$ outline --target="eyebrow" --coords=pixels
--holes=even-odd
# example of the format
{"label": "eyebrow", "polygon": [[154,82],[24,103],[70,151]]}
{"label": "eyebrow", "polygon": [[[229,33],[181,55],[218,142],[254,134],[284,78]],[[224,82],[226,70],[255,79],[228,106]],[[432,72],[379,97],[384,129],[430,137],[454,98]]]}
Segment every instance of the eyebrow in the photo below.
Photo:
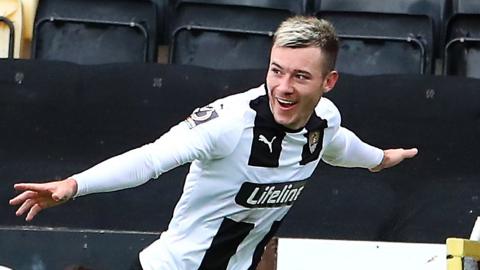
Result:
{"label": "eyebrow", "polygon": [[[304,70],[296,69],[295,68],[294,72],[297,73],[303,74],[311,76],[313,75],[309,72]],[[272,64],[270,65],[275,66],[278,68],[283,69],[283,67],[277,63],[276,62],[272,62]]]}

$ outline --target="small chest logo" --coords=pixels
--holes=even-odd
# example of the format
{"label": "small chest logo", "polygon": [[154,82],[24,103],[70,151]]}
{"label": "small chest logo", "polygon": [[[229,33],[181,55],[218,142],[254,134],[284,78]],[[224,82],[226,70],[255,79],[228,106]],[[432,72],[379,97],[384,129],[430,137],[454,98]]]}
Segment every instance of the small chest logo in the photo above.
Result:
{"label": "small chest logo", "polygon": [[272,145],[274,141],[276,138],[276,136],[274,136],[271,140],[270,142],[264,135],[259,135],[259,141],[265,143],[269,148],[270,153],[272,153],[273,152]]}
{"label": "small chest logo", "polygon": [[248,182],[243,183],[235,199],[236,203],[248,208],[266,208],[279,207],[291,205],[297,200],[304,188],[306,180],[299,181],[267,184],[259,184]]}
{"label": "small chest logo", "polygon": [[317,147],[318,144],[320,140],[320,131],[314,131],[309,133],[308,142],[310,153],[313,154],[313,153]]}

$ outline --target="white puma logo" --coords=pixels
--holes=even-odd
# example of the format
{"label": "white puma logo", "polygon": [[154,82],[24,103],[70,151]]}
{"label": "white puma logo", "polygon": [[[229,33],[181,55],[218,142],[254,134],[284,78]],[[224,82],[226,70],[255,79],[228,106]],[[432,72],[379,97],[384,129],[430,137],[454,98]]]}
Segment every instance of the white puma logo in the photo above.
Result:
{"label": "white puma logo", "polygon": [[276,138],[276,136],[275,136],[270,140],[272,141],[268,141],[268,139],[263,135],[259,135],[259,141],[263,142],[263,143],[267,144],[267,145],[269,148],[271,154],[273,150],[272,147],[273,142]]}

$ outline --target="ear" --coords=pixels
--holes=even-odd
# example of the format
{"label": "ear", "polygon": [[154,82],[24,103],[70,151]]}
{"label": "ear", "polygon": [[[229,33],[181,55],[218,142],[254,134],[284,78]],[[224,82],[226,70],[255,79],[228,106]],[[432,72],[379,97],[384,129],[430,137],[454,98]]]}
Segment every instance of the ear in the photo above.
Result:
{"label": "ear", "polygon": [[324,79],[323,84],[324,93],[326,93],[333,89],[339,77],[339,75],[337,71],[335,70],[331,70]]}

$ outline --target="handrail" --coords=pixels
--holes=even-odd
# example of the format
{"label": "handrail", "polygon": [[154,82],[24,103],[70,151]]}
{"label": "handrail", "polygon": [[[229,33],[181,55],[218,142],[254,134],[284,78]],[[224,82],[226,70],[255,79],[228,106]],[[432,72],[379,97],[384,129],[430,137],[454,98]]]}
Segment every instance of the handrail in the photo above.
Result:
{"label": "handrail", "polygon": [[0,17],[0,21],[4,23],[8,26],[9,30],[9,41],[8,58],[14,58],[14,50],[15,34],[15,30],[13,22],[9,19],[5,17],[1,16]]}
{"label": "handrail", "polygon": [[456,43],[480,43],[480,38],[466,37],[460,37],[452,39],[445,45],[444,51],[444,55],[443,74],[446,75],[447,75],[448,67],[448,62],[449,50],[452,45]]}

